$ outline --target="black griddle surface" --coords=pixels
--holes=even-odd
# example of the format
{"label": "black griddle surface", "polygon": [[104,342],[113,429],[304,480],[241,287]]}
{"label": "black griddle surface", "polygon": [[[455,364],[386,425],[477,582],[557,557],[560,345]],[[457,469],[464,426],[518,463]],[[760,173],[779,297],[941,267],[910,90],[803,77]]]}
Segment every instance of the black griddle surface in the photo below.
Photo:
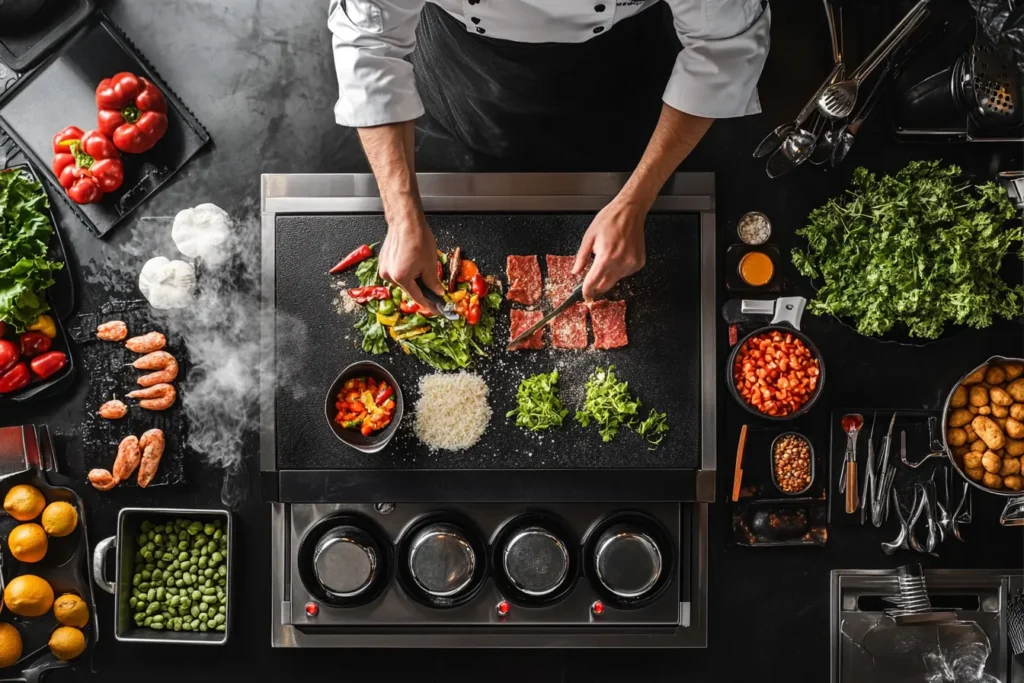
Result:
{"label": "black griddle surface", "polygon": [[[435,371],[392,345],[390,354],[373,356],[360,350],[361,334],[351,327],[363,314],[337,312],[332,278],[343,277],[348,287],[357,286],[353,270],[341,276],[327,276],[327,270],[357,245],[382,241],[386,228],[382,215],[278,215],[275,240],[277,385],[276,390],[277,469],[348,469],[665,468],[699,468],[700,372],[700,238],[698,214],[651,215],[647,222],[647,265],[641,272],[618,285],[607,298],[627,300],[628,346],[621,349],[576,351],[554,350],[506,352],[511,304],[505,300],[497,319],[491,357],[477,358],[468,370],[480,374],[490,388],[489,403],[494,415],[479,444],[463,452],[431,451],[412,433],[419,378]],[[574,254],[593,216],[581,214],[512,215],[504,214],[466,215],[429,215],[428,220],[443,251],[458,246],[486,272],[504,280],[507,254],[537,254],[546,278],[545,254]],[[332,433],[324,416],[324,399],[331,382],[349,363],[368,358],[388,367],[402,385],[407,412],[397,435],[383,452],[366,456],[341,443]],[[596,366],[611,364],[643,402],[642,417],[652,408],[667,412],[671,428],[660,447],[652,452],[637,434],[624,429],[612,443],[602,443],[595,427],[583,428],[572,417],[583,400],[585,380]],[[562,429],[536,435],[518,428],[504,415],[514,407],[516,390],[522,377],[559,368],[562,399],[571,413]],[[296,356],[300,348],[309,349],[306,356]]]}

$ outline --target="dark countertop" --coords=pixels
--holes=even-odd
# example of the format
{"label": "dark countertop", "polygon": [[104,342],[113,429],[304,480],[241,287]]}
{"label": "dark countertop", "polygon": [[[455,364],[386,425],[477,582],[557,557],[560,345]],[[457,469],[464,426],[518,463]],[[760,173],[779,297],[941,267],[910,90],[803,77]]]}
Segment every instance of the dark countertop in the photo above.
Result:
{"label": "dark countertop", "polygon": [[[255,437],[246,442],[253,457],[251,494],[238,510],[234,605],[241,605],[230,642],[224,649],[172,649],[117,644],[112,637],[112,599],[99,594],[101,636],[95,664],[104,681],[175,680],[186,674],[194,681],[283,680],[323,670],[388,679],[416,675],[418,680],[587,681],[628,676],[630,680],[748,680],[763,672],[788,673],[793,680],[823,680],[828,670],[829,571],[836,568],[892,567],[919,556],[882,556],[876,543],[893,530],[879,534],[850,527],[834,527],[826,549],[754,550],[728,545],[728,505],[719,502],[712,507],[710,541],[710,644],[707,650],[672,652],[516,652],[514,656],[491,652],[406,652],[392,653],[273,650],[269,647],[270,613],[269,507],[256,497]],[[326,26],[326,3],[279,0],[188,0],[169,2],[120,0],[106,3],[107,9],[209,129],[216,143],[104,242],[67,220],[66,235],[82,272],[80,311],[95,311],[109,295],[99,283],[110,272],[123,274],[117,295],[129,293],[152,239],[142,216],[165,216],[204,201],[213,201],[257,231],[259,173],[364,172],[368,169],[353,131],[334,126],[332,110],[337,89]],[[774,10],[773,48],[760,87],[765,115],[718,122],[680,170],[716,172],[720,241],[730,244],[737,219],[747,210],[762,210],[773,218],[774,241],[785,247],[812,207],[841,190],[856,164],[889,171],[914,158],[944,158],[981,173],[1023,167],[1019,146],[904,146],[893,144],[878,116],[861,135],[842,173],[807,168],[770,182],[749,152],[769,129],[791,117],[827,69],[826,32],[816,4],[777,3]],[[942,342],[919,352],[871,343],[830,322],[809,319],[804,327],[819,343],[832,368],[826,400],[801,424],[824,449],[829,404],[871,407],[934,407],[955,370],[935,369],[954,355],[965,366],[988,355],[980,346]],[[1000,498],[977,495],[966,545],[945,544],[927,566],[1021,568],[1024,552],[1021,532],[997,528]],[[183,507],[219,505],[220,474],[204,468],[185,489],[101,495],[83,486],[92,538],[113,534],[118,507],[137,504]],[[424,171],[511,170],[630,170],[606,166],[597,150],[593,166],[585,169],[483,167],[427,129],[419,132],[417,168]],[[79,377],[75,393],[29,410],[0,415],[0,424],[48,423],[64,444],[83,414],[86,382]],[[727,496],[737,432],[746,415],[727,400],[719,458],[719,501]],[[80,467],[80,454],[63,454],[71,468]],[[53,680],[74,679],[75,673],[57,672]]]}

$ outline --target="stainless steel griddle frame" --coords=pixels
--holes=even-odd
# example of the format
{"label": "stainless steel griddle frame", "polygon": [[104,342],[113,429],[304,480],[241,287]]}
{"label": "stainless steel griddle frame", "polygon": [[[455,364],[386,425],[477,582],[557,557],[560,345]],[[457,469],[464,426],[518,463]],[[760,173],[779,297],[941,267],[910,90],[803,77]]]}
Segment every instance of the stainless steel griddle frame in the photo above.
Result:
{"label": "stainless steel griddle frame", "polygon": [[[680,603],[680,625],[639,630],[598,627],[563,633],[551,631],[518,632],[490,627],[449,633],[438,629],[359,631],[340,628],[324,633],[307,633],[284,622],[284,561],[288,504],[322,501],[299,498],[301,487],[289,488],[276,466],[274,345],[275,271],[275,227],[278,214],[339,214],[383,212],[375,179],[370,174],[268,174],[261,178],[262,267],[260,461],[265,497],[272,501],[273,586],[272,644],[277,647],[603,647],[705,647],[707,643],[708,551],[708,504],[714,501],[717,446],[717,383],[716,330],[717,326],[714,174],[708,173],[679,173],[670,178],[652,208],[652,212],[699,213],[701,237],[701,297],[700,314],[701,382],[700,469],[685,472],[686,493],[665,489],[643,499],[681,502],[687,506],[691,589],[690,600]],[[417,175],[425,212],[597,212],[613,199],[628,178],[628,173],[529,174],[425,174]],[[403,474],[392,471],[337,472],[344,479],[320,483],[319,492],[329,498],[339,493],[346,503],[388,484],[388,479]],[[653,476],[636,470],[571,470],[579,489],[587,491],[588,480],[613,478],[622,490],[655,484]],[[543,502],[548,494],[539,478],[531,491],[531,480],[499,489],[521,495],[527,490],[528,502]],[[392,487],[378,499],[357,502],[408,502],[404,489]],[[471,471],[466,476],[518,476],[518,472]],[[631,502],[628,493],[608,502]],[[452,470],[444,476],[459,477],[461,473]],[[310,470],[305,476],[328,475]]]}

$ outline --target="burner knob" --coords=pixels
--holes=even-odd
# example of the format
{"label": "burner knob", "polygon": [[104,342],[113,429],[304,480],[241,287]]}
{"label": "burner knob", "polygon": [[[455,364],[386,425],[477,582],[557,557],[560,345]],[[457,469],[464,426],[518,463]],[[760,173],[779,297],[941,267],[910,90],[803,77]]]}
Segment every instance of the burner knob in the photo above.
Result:
{"label": "burner knob", "polygon": [[649,535],[632,525],[620,524],[611,527],[601,535],[596,545],[594,563],[597,578],[604,587],[614,595],[621,598],[639,598],[652,589],[660,578],[663,566],[661,553],[656,543]]}
{"label": "burner knob", "polygon": [[503,565],[506,576],[514,587],[526,595],[540,597],[548,595],[560,588],[568,573],[570,558],[565,544],[556,536],[544,528],[537,526],[529,526],[514,533],[506,543],[503,553]]}
{"label": "burner knob", "polygon": [[477,566],[476,553],[462,531],[451,524],[438,523],[429,525],[417,533],[410,547],[408,561],[410,575],[419,588],[429,595],[435,597],[451,597],[466,589],[472,582]]}
{"label": "burner knob", "polygon": [[345,525],[337,527],[325,533],[316,546],[313,557],[313,565],[316,578],[326,591],[331,595],[342,598],[350,598],[360,595],[368,589],[374,581],[378,572],[380,553],[376,544],[365,532],[354,526]]}

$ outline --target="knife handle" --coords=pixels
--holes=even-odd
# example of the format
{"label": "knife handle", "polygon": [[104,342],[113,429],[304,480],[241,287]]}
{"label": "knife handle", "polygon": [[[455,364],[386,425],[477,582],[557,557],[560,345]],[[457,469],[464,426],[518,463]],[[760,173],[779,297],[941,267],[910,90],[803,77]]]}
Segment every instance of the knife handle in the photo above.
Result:
{"label": "knife handle", "polygon": [[850,514],[855,513],[858,507],[858,486],[857,463],[849,460],[846,464],[846,470],[847,474],[846,481],[846,486],[845,513]]}

